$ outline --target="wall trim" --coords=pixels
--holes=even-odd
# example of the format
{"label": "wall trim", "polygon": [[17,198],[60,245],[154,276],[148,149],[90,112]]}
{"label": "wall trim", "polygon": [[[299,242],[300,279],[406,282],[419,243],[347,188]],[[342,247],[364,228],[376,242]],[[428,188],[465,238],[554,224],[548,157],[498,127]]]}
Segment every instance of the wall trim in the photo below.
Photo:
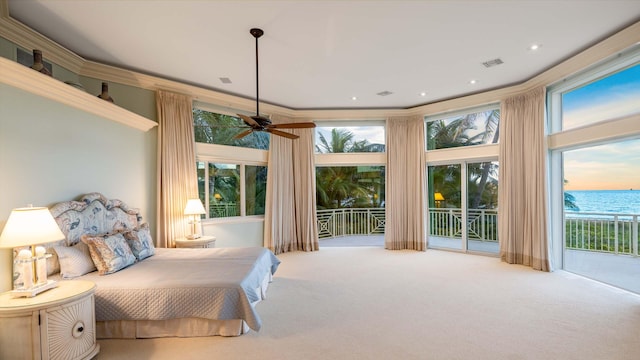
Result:
{"label": "wall trim", "polygon": [[143,131],[147,131],[157,125],[157,123],[127,110],[112,103],[105,101],[47,75],[42,74],[16,62],[0,57],[0,82],[28,92],[33,94],[38,95],[99,116]]}
{"label": "wall trim", "polygon": [[[540,86],[546,86],[558,81],[640,42],[640,20],[622,30],[579,53],[522,83],[488,91],[403,109],[336,109],[298,110],[270,104],[259,104],[266,114],[286,116],[292,118],[361,120],[384,119],[394,116],[422,116],[498,102],[507,97],[519,94]],[[160,89],[190,95],[195,100],[242,111],[253,111],[255,106],[254,100],[213,90],[161,78],[94,62],[88,61],[10,17],[7,0],[0,0],[0,36],[27,49],[40,48],[48,60],[81,75],[155,91]]]}

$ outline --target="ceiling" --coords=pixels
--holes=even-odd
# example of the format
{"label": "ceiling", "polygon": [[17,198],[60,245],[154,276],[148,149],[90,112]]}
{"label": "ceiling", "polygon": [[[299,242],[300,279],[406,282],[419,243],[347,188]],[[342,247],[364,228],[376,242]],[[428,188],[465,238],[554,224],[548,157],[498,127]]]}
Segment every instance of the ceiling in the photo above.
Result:
{"label": "ceiling", "polygon": [[[253,99],[256,95],[255,72],[255,40],[248,31],[257,26],[266,32],[259,40],[260,101],[293,109],[406,108],[523,82],[635,22],[640,20],[640,0],[570,1],[523,0],[497,1],[295,1],[99,0],[91,1],[67,0],[8,0],[11,16],[86,59]],[[504,63],[487,69],[482,62],[500,58]],[[533,43],[541,45],[535,52],[528,48]],[[219,78],[228,78],[232,82],[226,85]],[[377,95],[386,91],[392,93],[385,96]]]}

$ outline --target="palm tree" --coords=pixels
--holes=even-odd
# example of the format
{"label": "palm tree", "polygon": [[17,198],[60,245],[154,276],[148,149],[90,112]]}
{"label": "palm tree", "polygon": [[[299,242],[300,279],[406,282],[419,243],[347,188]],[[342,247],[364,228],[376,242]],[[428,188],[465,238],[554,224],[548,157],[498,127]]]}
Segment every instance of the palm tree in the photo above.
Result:
{"label": "palm tree", "polygon": [[[498,137],[499,109],[482,112],[469,114],[448,121],[442,120],[433,121],[427,124],[427,135],[428,149],[437,149],[484,144],[490,142],[497,143]],[[496,183],[497,166],[490,162],[474,164],[469,164],[468,169],[469,185],[468,189],[469,197],[469,208],[477,208],[486,200],[495,198],[495,194],[484,194],[489,183]],[[446,167],[437,166],[430,173],[429,188],[434,190],[434,183],[439,185],[438,178],[455,177],[454,185],[448,189],[435,189],[437,192],[442,192],[448,203],[459,204],[459,174],[453,176],[452,172],[460,172],[460,166]],[[476,124],[483,117],[483,130],[474,135],[470,135],[473,131],[477,131]],[[491,192],[496,192],[497,186],[490,186]],[[430,199],[430,207],[433,207],[433,199]],[[444,171],[448,174],[437,174]]]}
{"label": "palm tree", "polygon": [[254,132],[247,136],[241,139],[233,139],[242,130],[247,128],[243,121],[237,117],[221,114],[214,113],[194,108],[193,110],[195,142],[226,145],[252,148],[266,150],[269,148],[269,135],[265,132]]}
{"label": "palm tree", "polygon": [[[359,172],[359,166],[344,166],[342,167],[321,167],[316,170],[317,205],[319,209],[327,208],[364,207],[377,206],[384,201],[384,173],[380,177],[380,170],[366,171]],[[384,148],[384,144],[371,144],[366,140],[354,141],[354,134],[346,129],[333,128],[331,132],[331,138],[327,139],[321,132],[319,136],[319,144],[315,145],[318,152],[323,153],[368,152],[379,151]]]}
{"label": "palm tree", "polygon": [[[575,197],[571,194],[565,191],[563,191],[564,199],[564,208],[567,210],[576,211],[580,211],[580,208],[577,206]],[[563,182],[566,185],[568,182],[568,180],[564,179]]]}

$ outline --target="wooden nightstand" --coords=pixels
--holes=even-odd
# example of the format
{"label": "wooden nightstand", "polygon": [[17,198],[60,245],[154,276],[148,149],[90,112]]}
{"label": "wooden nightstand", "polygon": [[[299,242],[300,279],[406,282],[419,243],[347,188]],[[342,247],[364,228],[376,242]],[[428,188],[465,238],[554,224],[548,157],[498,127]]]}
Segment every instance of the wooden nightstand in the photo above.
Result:
{"label": "wooden nightstand", "polygon": [[96,342],[94,300],[95,283],[88,281],[60,281],[58,287],[41,293],[34,297],[28,298],[12,298],[10,292],[0,293],[0,359],[90,359],[98,353],[100,348]]}
{"label": "wooden nightstand", "polygon": [[202,237],[193,240],[184,238],[180,238],[175,240],[176,246],[178,248],[215,248],[216,237],[212,236],[200,236]]}

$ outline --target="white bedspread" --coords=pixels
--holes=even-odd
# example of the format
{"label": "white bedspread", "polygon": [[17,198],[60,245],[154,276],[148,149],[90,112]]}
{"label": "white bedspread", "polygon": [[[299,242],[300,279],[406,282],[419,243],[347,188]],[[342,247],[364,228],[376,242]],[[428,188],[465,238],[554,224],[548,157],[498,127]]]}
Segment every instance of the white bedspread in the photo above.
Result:
{"label": "white bedspread", "polygon": [[95,272],[82,276],[80,279],[94,281],[97,285],[95,297],[96,321],[121,320],[162,320],[193,317],[216,320],[243,319],[251,329],[258,331],[261,327],[261,321],[253,305],[262,299],[263,294],[258,291],[261,287],[263,280],[270,277],[276,270],[280,262],[268,249],[257,247],[251,248],[171,249],[157,248],[155,255],[113,274],[102,276]]}

